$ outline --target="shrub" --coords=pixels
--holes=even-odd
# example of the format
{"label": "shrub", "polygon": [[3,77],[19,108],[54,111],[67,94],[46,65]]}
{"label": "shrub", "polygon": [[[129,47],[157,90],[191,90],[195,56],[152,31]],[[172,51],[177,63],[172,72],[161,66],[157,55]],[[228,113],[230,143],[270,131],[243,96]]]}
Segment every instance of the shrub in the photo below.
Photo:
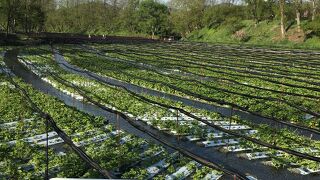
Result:
{"label": "shrub", "polygon": [[242,29],[237,31],[232,35],[232,39],[233,38],[239,41],[243,42],[247,42],[249,39],[249,37],[245,31],[245,30]]}
{"label": "shrub", "polygon": [[308,33],[306,34],[310,37],[311,36],[320,36],[320,18],[316,18],[315,20],[305,24],[303,27],[304,31]]}
{"label": "shrub", "polygon": [[229,34],[233,34],[245,27],[245,26],[241,21],[239,18],[233,17],[232,18],[228,18],[224,21],[223,25],[225,25],[229,32]]}
{"label": "shrub", "polygon": [[212,28],[214,29],[221,25],[221,24],[231,18],[244,19],[246,15],[244,6],[231,5],[222,3],[222,4],[217,5],[213,6],[207,8],[204,13],[203,22],[206,27]]}

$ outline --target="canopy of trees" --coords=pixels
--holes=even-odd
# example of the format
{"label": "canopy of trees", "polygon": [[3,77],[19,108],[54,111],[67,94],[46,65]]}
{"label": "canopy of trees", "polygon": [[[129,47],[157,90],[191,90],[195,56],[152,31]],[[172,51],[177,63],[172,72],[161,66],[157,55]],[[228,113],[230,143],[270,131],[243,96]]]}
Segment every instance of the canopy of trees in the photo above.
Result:
{"label": "canopy of trees", "polygon": [[142,34],[153,36],[169,36],[174,35],[182,37],[186,36],[193,31],[206,27],[210,28],[218,26],[225,23],[233,24],[241,20],[253,20],[257,25],[262,21],[268,21],[279,20],[279,31],[284,38],[285,36],[287,27],[295,23],[300,30],[302,21],[308,22],[303,26],[307,31],[318,33],[320,25],[320,18],[318,18],[319,4],[319,0],[240,0],[236,1],[232,0],[170,0],[166,3],[160,0],[0,0],[0,31],[7,32],[64,32],[77,33],[100,34],[123,34],[127,35]]}

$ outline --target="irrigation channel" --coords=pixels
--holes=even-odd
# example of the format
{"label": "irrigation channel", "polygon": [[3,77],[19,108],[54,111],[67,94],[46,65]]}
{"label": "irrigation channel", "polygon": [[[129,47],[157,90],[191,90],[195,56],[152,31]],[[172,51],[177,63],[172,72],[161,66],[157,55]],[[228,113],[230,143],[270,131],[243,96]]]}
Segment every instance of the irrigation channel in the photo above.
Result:
{"label": "irrigation channel", "polygon": [[[222,153],[216,148],[208,148],[197,146],[195,143],[187,141],[180,141],[175,137],[162,132],[146,125],[141,121],[136,121],[143,126],[150,132],[157,135],[157,138],[163,139],[181,149],[186,149],[197,156],[219,165],[234,172],[238,172],[241,174],[248,174],[253,175],[259,179],[319,179],[315,176],[302,176],[291,172],[286,169],[281,169],[277,170],[269,166],[264,165],[259,161],[250,161],[246,159],[239,158],[236,153]],[[39,77],[33,73],[17,60],[18,50],[7,51],[5,58],[5,62],[14,74],[21,78],[26,82],[32,85],[36,89],[53,96],[61,100],[68,105],[76,108],[81,111],[88,113],[95,116],[103,116],[110,120],[111,123],[115,124],[119,123],[119,127],[124,130],[139,137],[158,143],[161,143],[148,134],[137,129],[122,117],[118,123],[117,120],[117,115],[106,111],[96,106],[73,98],[56,89],[49,84],[45,82]],[[139,91],[143,90],[132,85],[132,88],[137,88],[136,91]],[[223,179],[230,179],[230,176],[224,176]],[[188,99],[187,103],[195,103]],[[223,109],[226,113],[231,110]],[[208,109],[214,107],[207,105]],[[174,98],[181,98],[176,96],[171,96]],[[203,104],[204,108],[207,104]],[[117,82],[119,81],[113,80]]]}
{"label": "irrigation channel", "polygon": [[285,122],[280,122],[273,119],[268,118],[242,111],[235,108],[231,108],[219,106],[217,106],[203,102],[182,97],[142,87],[129,83],[105,76],[101,76],[91,72],[86,71],[67,62],[61,54],[56,50],[54,50],[54,55],[55,59],[61,68],[72,73],[78,74],[86,77],[90,79],[100,80],[102,82],[113,84],[116,86],[122,86],[136,93],[142,93],[165,98],[175,101],[183,102],[186,105],[201,109],[217,112],[225,116],[238,115],[240,118],[251,121],[252,123],[259,124],[266,124],[271,127],[279,129],[286,128],[291,130],[298,134],[303,135],[312,139],[316,140],[320,140],[320,136],[319,132],[316,132],[311,129],[306,128],[302,127],[297,127],[293,124]]}

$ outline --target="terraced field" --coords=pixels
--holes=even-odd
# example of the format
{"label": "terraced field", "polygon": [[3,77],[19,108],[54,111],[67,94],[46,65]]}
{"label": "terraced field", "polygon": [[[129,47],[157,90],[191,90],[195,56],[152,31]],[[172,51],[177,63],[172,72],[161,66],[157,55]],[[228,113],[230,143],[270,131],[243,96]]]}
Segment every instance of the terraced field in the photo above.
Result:
{"label": "terraced field", "polygon": [[[5,58],[1,58],[1,91],[0,128],[4,129],[1,133],[1,152],[11,152],[1,154],[0,177],[14,178],[19,177],[44,178],[48,163],[48,176],[53,177],[127,178],[138,179],[311,179],[320,179],[320,135],[319,131],[320,111],[319,99],[320,95],[320,53],[307,51],[269,49],[216,45],[180,43],[114,43],[110,44],[60,45],[3,49]],[[21,155],[21,149],[28,149],[27,153]]]}

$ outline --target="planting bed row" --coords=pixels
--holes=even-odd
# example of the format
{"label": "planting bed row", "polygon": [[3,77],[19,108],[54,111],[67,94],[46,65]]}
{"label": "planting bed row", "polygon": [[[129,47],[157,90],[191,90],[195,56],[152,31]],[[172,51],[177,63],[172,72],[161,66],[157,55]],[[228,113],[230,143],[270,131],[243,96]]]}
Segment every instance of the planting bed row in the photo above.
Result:
{"label": "planting bed row", "polygon": [[[113,176],[120,178],[131,178],[144,179],[154,177],[155,179],[172,178],[185,179],[183,178],[202,179],[206,177],[216,177],[215,180],[222,176],[222,172],[206,167],[187,158],[181,155],[177,152],[169,152],[161,146],[150,143],[144,140],[117,129],[111,125],[106,125],[107,119],[100,117],[94,117],[71,108],[54,98],[34,90],[19,79],[15,77],[12,80],[20,86],[18,87],[10,81],[10,74],[2,73],[0,75],[1,84],[0,89],[0,123],[1,133],[0,146],[1,150],[0,159],[0,177],[12,179],[42,179],[45,175],[46,163],[45,148],[47,139],[45,121],[40,115],[31,108],[29,103],[20,91],[22,89],[26,91],[33,102],[43,111],[47,113],[54,119],[56,123],[72,140],[75,145],[83,150],[96,162],[104,169],[112,172]],[[68,146],[64,142],[50,126],[48,130],[49,160],[49,173],[50,177],[68,177],[101,178],[100,174],[89,166]],[[0,70],[5,68],[2,62]]]}
{"label": "planting bed row", "polygon": [[[210,67],[222,61],[213,58],[211,64],[202,64],[204,57],[189,57],[178,50],[176,54],[167,52],[165,48],[161,51],[151,46],[141,48],[134,45],[105,45],[102,47],[96,45],[92,47],[72,47],[64,46],[58,47],[65,56],[68,62],[96,73],[145,87],[202,101],[222,105],[228,105],[249,112],[277,119],[278,120],[296,123],[318,129],[319,119],[319,94],[318,83],[309,87],[306,83],[296,86],[299,82],[293,81],[284,77],[279,78],[281,82],[272,77],[264,77],[259,78],[247,72],[239,72],[232,69],[221,71],[221,67]],[[148,54],[147,47],[153,54]],[[179,58],[174,56],[179,54]],[[201,55],[200,51],[197,55]],[[104,50],[109,47],[110,49]]]}
{"label": "planting bed row", "polygon": [[[88,96],[99,101],[104,105],[124,112],[130,116],[143,120],[148,124],[162,131],[165,131],[180,138],[192,141],[197,141],[197,144],[207,147],[225,147],[232,152],[250,151],[244,156],[249,159],[260,159],[271,158],[272,162],[270,164],[276,167],[288,167],[291,169],[301,169],[305,168],[306,172],[303,174],[309,174],[315,172],[319,169],[319,163],[308,160],[304,160],[283,152],[270,149],[266,149],[256,144],[241,138],[234,137],[230,134],[219,131],[211,127],[204,123],[199,123],[196,119],[188,117],[174,110],[149,103],[144,101],[122,89],[74,74],[64,71],[56,64],[52,60],[50,53],[39,55],[31,55],[38,51],[30,49],[23,53],[23,55],[19,60],[45,80],[62,91],[72,94],[75,98],[84,99],[74,87],[76,86],[81,89],[86,91]],[[246,136],[251,137],[286,148],[303,153],[311,154],[314,156],[318,156],[319,141],[311,141],[286,130],[279,131],[279,132],[264,126],[257,126],[244,121],[236,117],[230,118],[223,117],[218,114],[189,107],[161,98],[144,95],[144,97],[160,102],[173,105],[187,109],[192,112],[197,116],[219,126],[224,129],[233,131]],[[59,74],[60,78],[72,82],[73,86],[67,86],[61,83],[56,76],[51,73]],[[310,148],[302,149],[308,140]],[[261,152],[262,154],[256,153]]]}

